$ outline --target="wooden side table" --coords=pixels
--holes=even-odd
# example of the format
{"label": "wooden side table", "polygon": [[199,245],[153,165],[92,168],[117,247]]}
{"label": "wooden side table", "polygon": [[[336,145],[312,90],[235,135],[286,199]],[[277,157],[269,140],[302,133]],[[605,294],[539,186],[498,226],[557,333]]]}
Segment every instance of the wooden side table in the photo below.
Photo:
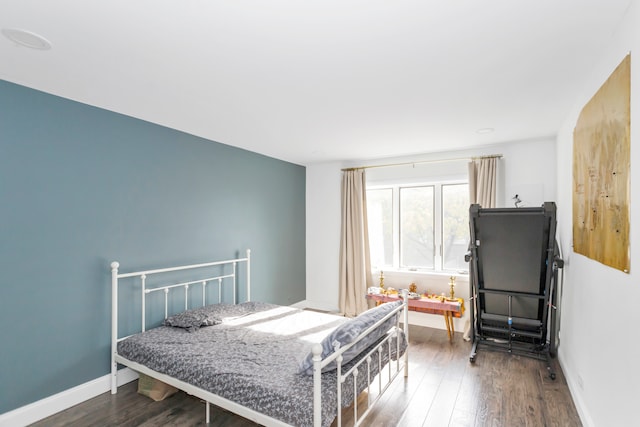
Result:
{"label": "wooden side table", "polygon": [[[461,299],[454,301],[450,301],[446,300],[442,301],[438,298],[432,298],[422,297],[419,299],[408,299],[409,310],[420,312],[439,314],[443,314],[448,335],[450,341],[453,339],[455,330],[454,331],[453,317],[461,317],[464,311],[464,305]],[[367,298],[381,303],[401,300],[401,296],[393,294],[391,295],[379,294],[367,294]]]}

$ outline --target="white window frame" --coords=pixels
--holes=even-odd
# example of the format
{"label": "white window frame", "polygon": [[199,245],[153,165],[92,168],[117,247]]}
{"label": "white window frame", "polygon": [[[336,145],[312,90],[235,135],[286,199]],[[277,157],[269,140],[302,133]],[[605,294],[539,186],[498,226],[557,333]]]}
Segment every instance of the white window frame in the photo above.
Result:
{"label": "white window frame", "polygon": [[[466,274],[469,272],[465,270],[443,269],[443,218],[442,187],[446,185],[468,184],[468,177],[449,177],[446,179],[438,179],[415,182],[407,182],[375,183],[367,185],[366,190],[388,189],[392,189],[392,232],[393,252],[392,259],[393,265],[371,265],[374,271],[378,270],[404,272],[431,274]],[[400,189],[404,188],[427,187],[428,186],[434,187],[434,268],[416,267],[400,267]]]}

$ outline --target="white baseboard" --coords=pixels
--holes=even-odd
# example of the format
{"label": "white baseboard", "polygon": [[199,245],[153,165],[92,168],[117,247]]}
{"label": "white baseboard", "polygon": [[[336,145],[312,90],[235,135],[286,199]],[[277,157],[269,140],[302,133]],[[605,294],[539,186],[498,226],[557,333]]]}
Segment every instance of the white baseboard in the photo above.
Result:
{"label": "white baseboard", "polygon": [[305,309],[307,308],[332,313],[337,313],[338,311],[337,307],[336,307],[331,304],[313,301],[308,300],[304,300],[292,305],[293,307]]}
{"label": "white baseboard", "polygon": [[557,358],[568,385],[569,390],[580,419],[584,427],[592,427],[594,424],[587,407],[584,402],[582,393],[577,385],[574,375],[574,371],[568,368],[564,362],[564,355],[561,348],[559,348]]}
{"label": "white baseboard", "polygon": [[[0,427],[19,427],[26,426],[104,393],[110,391],[111,385],[111,375],[109,374],[48,397],[35,402],[0,415]],[[118,386],[126,384],[137,379],[139,374],[129,368],[125,368],[118,371]]]}
{"label": "white baseboard", "polygon": [[290,305],[292,307],[297,308],[304,309],[308,307],[307,302],[308,301],[304,300]]}
{"label": "white baseboard", "polygon": [[[409,311],[409,324],[413,325],[445,330],[446,328],[446,323],[442,314],[437,314],[425,313],[413,311]],[[454,328],[455,332],[464,332],[468,317],[465,315],[461,318],[453,318]]]}

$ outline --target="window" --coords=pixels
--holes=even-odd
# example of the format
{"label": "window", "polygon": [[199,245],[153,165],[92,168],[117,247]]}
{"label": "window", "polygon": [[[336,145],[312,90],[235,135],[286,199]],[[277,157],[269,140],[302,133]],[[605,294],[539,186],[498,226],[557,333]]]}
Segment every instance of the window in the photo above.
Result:
{"label": "window", "polygon": [[390,269],[421,271],[450,272],[466,271],[468,267],[464,259],[468,246],[469,233],[468,216],[469,205],[468,184],[463,182],[439,182],[419,185],[382,185],[370,186],[367,190],[367,209],[369,228],[369,237],[372,268],[381,270]]}

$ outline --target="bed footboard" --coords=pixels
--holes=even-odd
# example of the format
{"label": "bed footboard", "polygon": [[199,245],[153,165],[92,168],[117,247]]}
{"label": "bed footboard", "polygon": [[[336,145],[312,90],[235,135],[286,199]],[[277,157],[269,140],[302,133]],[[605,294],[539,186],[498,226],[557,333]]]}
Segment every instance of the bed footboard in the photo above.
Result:
{"label": "bed footboard", "polygon": [[[409,338],[408,325],[408,290],[402,291],[403,304],[396,308],[358,336],[351,344],[338,349],[330,356],[322,359],[323,347],[319,344],[315,344],[312,349],[313,355],[314,398],[314,427],[321,427],[322,423],[321,416],[321,378],[322,368],[335,360],[337,367],[337,416],[336,423],[338,427],[342,427],[342,386],[351,375],[353,382],[353,425],[357,426],[361,424],[379,399],[402,371],[407,378],[409,353],[408,342]],[[395,315],[396,321],[394,333],[388,335],[364,355],[352,366],[346,372],[342,371],[343,354]],[[358,414],[358,375],[366,375],[367,408],[362,414]],[[376,363],[377,393],[372,400],[371,380],[372,364]],[[401,357],[401,338],[398,333],[401,329],[404,334],[407,344]],[[395,362],[391,359],[395,353]],[[402,322],[399,315],[402,311]],[[403,323],[402,330],[399,323]]]}

